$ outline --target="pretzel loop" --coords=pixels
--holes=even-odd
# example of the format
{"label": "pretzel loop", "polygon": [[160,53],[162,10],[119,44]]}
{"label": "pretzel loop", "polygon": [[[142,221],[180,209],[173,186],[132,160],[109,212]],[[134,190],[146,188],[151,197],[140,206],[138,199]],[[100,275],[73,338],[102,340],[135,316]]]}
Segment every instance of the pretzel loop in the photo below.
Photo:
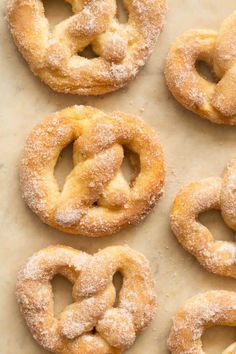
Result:
{"label": "pretzel loop", "polygon": [[[231,16],[224,21],[220,29],[219,33],[208,30],[195,30],[189,31],[180,36],[172,46],[167,57],[165,72],[167,83],[170,90],[178,101],[183,104],[186,108],[215,123],[236,125],[236,101],[235,97],[236,79],[236,52],[234,44],[236,33],[236,11]],[[213,70],[218,79],[218,82],[211,82],[197,72],[196,66],[197,62],[202,60],[206,62]]]}
{"label": "pretzel loop", "polygon": [[[39,252],[31,257],[19,272],[17,284],[17,297],[21,310],[34,337],[44,348],[58,354],[91,354],[96,352],[100,354],[121,353],[133,344],[138,332],[148,325],[152,319],[157,304],[153,290],[153,284],[148,263],[142,255],[126,247],[109,247],[92,256],[65,246],[52,246]],[[73,285],[73,304],[67,306],[57,320],[54,316],[52,287],[50,282],[56,274],[61,274],[70,280]],[[116,299],[116,293],[113,283],[113,276],[117,271],[121,271],[124,277],[117,307],[114,307]]]}

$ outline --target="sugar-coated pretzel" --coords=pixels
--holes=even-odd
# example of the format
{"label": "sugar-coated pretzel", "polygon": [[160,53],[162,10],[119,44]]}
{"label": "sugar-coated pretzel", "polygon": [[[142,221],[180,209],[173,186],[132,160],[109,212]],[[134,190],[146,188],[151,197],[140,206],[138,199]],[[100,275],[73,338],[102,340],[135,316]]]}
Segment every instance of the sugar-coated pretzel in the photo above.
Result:
{"label": "sugar-coated pretzel", "polygon": [[236,278],[236,243],[227,241],[217,241],[206,227],[199,222],[198,218],[199,214],[212,209],[216,209],[221,210],[222,216],[227,225],[236,231],[235,217],[236,197],[235,193],[236,189],[236,161],[234,158],[228,165],[223,178],[214,177],[201,180],[201,181],[192,183],[184,187],[178,194],[173,204],[171,215],[171,228],[180,243],[185,249],[196,257],[203,267],[209,271],[219,275]]}
{"label": "sugar-coated pretzel", "polygon": [[[9,0],[8,11],[8,20],[14,40],[33,72],[37,76],[54,90],[60,92],[84,95],[98,95],[116,90],[135,77],[137,73],[145,63],[152,50],[161,30],[166,9],[166,0],[123,0],[129,15],[128,23],[120,23],[116,17],[117,9],[116,0],[66,0],[72,7],[74,15],[57,25],[51,33],[48,21],[45,16],[42,0]],[[79,55],[89,44],[99,57],[91,59],[86,58]]]}
{"label": "sugar-coated pretzel", "polygon": [[[173,320],[173,324],[168,341],[169,348],[172,354],[207,354],[203,351],[201,338],[205,330],[213,326],[219,325],[224,326],[231,326],[236,327],[236,293],[228,291],[211,291],[197,295],[188,301],[177,313]],[[236,343],[235,343],[224,351],[222,354],[236,354]]]}
{"label": "sugar-coated pretzel", "polygon": [[[178,38],[173,44],[169,52],[166,63],[165,74],[168,87],[174,96],[183,106],[204,118],[208,119],[214,123],[236,125],[236,99],[235,95],[236,87],[236,54],[234,45],[236,36],[236,12],[235,12],[224,21],[218,33],[211,30],[192,30],[185,33]],[[203,61],[210,65],[219,81],[215,83],[207,80],[197,72],[196,65],[197,61]]]}
{"label": "sugar-coated pretzel", "polygon": [[[57,354],[121,354],[134,343],[137,333],[146,327],[152,321],[156,308],[156,298],[154,292],[154,286],[148,262],[144,256],[126,246],[120,246],[108,247],[100,251],[93,256],[66,246],[51,246],[33,255],[19,271],[16,290],[17,298],[22,313],[35,340],[46,349]],[[73,285],[73,303],[67,306],[57,319],[54,315],[53,293],[51,281],[57,273],[67,278]],[[117,302],[116,297],[116,291],[112,281],[115,272],[120,272],[123,277],[123,282]]]}
{"label": "sugar-coated pretzel", "polygon": [[[164,166],[162,149],[153,130],[140,119],[123,113],[106,114],[94,108],[82,106],[75,106],[50,115],[40,124],[36,126],[28,138],[24,150],[20,165],[20,179],[24,199],[31,209],[46,223],[62,231],[94,237],[111,235],[127,225],[137,223],[152,209],[161,194],[164,181]],[[74,142],[73,151],[74,168],[67,177],[61,192],[54,176],[54,167],[61,152],[70,142]],[[128,149],[128,157],[137,172],[130,184],[125,179],[120,169],[124,155],[123,145]]]}

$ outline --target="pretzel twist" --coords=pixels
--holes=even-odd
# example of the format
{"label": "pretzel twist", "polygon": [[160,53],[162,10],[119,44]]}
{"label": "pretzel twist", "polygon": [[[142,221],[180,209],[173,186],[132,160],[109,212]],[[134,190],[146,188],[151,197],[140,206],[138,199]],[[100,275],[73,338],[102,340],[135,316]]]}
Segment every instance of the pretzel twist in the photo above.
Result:
{"label": "pretzel twist", "polygon": [[[138,118],[120,113],[114,113],[109,116],[94,108],[82,106],[75,106],[51,115],[34,129],[27,140],[20,164],[20,178],[24,199],[31,209],[46,223],[62,231],[94,237],[99,236],[110,235],[124,227],[139,221],[152,209],[162,193],[162,189],[164,181],[164,166],[162,149],[156,138],[154,131]],[[61,152],[70,142],[74,142],[73,154],[74,168],[67,177],[61,192],[54,175],[54,168]],[[120,169],[124,155],[123,145],[128,149],[128,157],[136,172],[130,184],[124,177]]]}
{"label": "pretzel twist", "polygon": [[[198,295],[187,301],[187,302],[177,313],[173,320],[173,324],[168,341],[169,348],[172,354],[207,354],[203,351],[201,338],[205,330],[210,327],[217,325],[224,326],[232,326],[236,327],[236,293],[227,291],[210,291],[199,295]],[[234,343],[221,354],[235,354],[236,343]]]}
{"label": "pretzel twist", "polygon": [[[66,0],[72,7],[74,15],[55,26],[53,32],[50,31],[49,24],[44,13],[44,8],[41,0],[10,0],[8,8],[8,20],[12,34],[16,44],[26,60],[34,74],[38,76],[55,91],[84,95],[97,95],[116,90],[124,85],[133,78],[144,64],[152,50],[162,27],[166,7],[165,0],[125,0],[125,6],[129,14],[129,21],[125,24],[120,23],[116,17],[117,9],[116,0]],[[78,55],[90,44],[99,58],[88,59]]]}
{"label": "pretzel twist", "polygon": [[198,215],[208,210],[215,209],[221,210],[222,216],[226,224],[234,230],[236,230],[236,224],[235,220],[236,210],[236,159],[233,159],[228,165],[222,179],[217,177],[208,178],[200,181],[189,184],[182,189],[177,196],[173,204],[171,215],[171,228],[181,245],[189,252],[194,255],[201,264],[204,267],[209,271],[219,275],[236,278],[236,242],[216,241],[209,230],[198,221]]}
{"label": "pretzel twist", "polygon": [[[117,246],[105,248],[93,256],[66,246],[51,246],[33,255],[22,268],[18,275],[16,292],[21,311],[36,341],[46,349],[57,354],[120,354],[134,343],[137,333],[146,327],[152,320],[156,307],[156,301],[153,282],[147,260],[139,253],[127,247]],[[58,319],[54,316],[52,287],[50,282],[56,274],[60,274],[68,279],[73,285],[73,303],[67,306]],[[123,275],[123,282],[118,302],[115,308],[116,292],[112,282],[114,274],[118,271]]]}
{"label": "pretzel twist", "polygon": [[[168,87],[176,99],[186,108],[215,123],[234,125],[236,124],[236,99],[235,95],[236,85],[236,51],[235,47],[236,27],[236,12],[235,12],[224,21],[220,29],[219,33],[209,30],[192,30],[185,33],[178,38],[173,44],[169,52],[166,63],[165,74]],[[213,68],[215,74],[219,82],[211,82],[202,76],[197,72],[196,65],[197,61],[203,61]]]}

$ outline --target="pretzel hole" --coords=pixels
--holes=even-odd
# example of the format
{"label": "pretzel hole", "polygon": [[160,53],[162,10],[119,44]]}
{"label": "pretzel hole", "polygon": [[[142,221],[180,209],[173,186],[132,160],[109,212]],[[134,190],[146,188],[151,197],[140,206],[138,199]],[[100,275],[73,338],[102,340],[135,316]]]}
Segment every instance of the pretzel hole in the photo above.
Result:
{"label": "pretzel hole", "polygon": [[121,273],[120,272],[116,272],[113,277],[113,284],[116,290],[116,299],[114,304],[113,307],[117,307],[119,303],[119,297],[120,293],[123,283],[123,277]]}
{"label": "pretzel hole", "polygon": [[72,143],[67,146],[67,147],[63,149],[59,156],[57,163],[54,170],[54,175],[57,181],[60,191],[62,191],[66,178],[70,173],[74,167],[73,162],[72,155],[73,157],[73,143]]}
{"label": "pretzel hole", "polygon": [[124,4],[124,1],[122,0],[116,0],[117,11],[116,16],[117,18],[120,23],[127,23],[128,21],[128,12]]}
{"label": "pretzel hole", "polygon": [[215,210],[211,210],[206,212],[199,215],[199,221],[210,230],[215,240],[230,241],[234,240],[235,233],[225,224],[223,220],[219,211]]}
{"label": "pretzel hole", "polygon": [[202,337],[203,348],[205,353],[212,354],[222,354],[223,351],[233,343],[235,342],[235,328],[233,327],[216,326],[207,330]]}
{"label": "pretzel hole", "polygon": [[129,185],[132,186],[132,185],[140,172],[140,159],[138,154],[132,151],[126,147],[122,147],[124,148],[124,158],[121,167],[121,171],[123,175],[123,176]]}
{"label": "pretzel hole", "polygon": [[43,0],[44,9],[45,11],[45,15],[48,20],[50,29],[52,30],[57,24],[63,21],[73,15],[72,9],[71,5],[67,2],[63,0]]}
{"label": "pretzel hole", "polygon": [[212,66],[205,61],[201,60],[198,60],[195,65],[196,65],[196,69],[199,75],[206,80],[213,83],[218,83],[219,80],[213,70]]}
{"label": "pretzel hole", "polygon": [[79,52],[78,53],[79,56],[89,59],[97,58],[98,56],[94,51],[91,45],[88,45],[83,51]]}
{"label": "pretzel hole", "polygon": [[52,281],[52,283],[51,281],[54,297],[54,315],[57,319],[59,317],[60,313],[64,310],[66,306],[73,303],[72,294],[72,285],[67,279],[62,276],[58,275],[56,275]]}

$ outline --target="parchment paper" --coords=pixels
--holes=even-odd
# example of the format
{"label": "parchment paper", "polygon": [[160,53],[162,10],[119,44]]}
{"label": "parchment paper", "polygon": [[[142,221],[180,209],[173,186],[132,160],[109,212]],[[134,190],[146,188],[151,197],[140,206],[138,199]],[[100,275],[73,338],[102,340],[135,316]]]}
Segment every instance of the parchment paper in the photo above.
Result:
{"label": "parchment paper", "polygon": [[[56,94],[32,74],[13,43],[6,24],[5,15],[6,0],[2,0],[0,4],[1,21],[0,26],[0,95],[1,99],[0,114],[1,127],[0,132],[0,164],[1,238],[0,257],[1,261],[0,274],[1,287],[0,294],[0,354],[41,354],[46,353],[33,339],[18,310],[14,293],[15,281],[18,268],[32,253],[51,244],[65,244],[92,253],[105,246],[125,243],[144,254],[150,261],[155,280],[159,306],[154,322],[146,331],[141,334],[128,354],[168,354],[166,343],[171,324],[171,318],[179,307],[189,298],[195,294],[212,289],[235,290],[235,281],[207,273],[177,242],[169,227],[169,212],[171,204],[180,187],[192,181],[221,174],[228,160],[234,156],[236,151],[236,128],[215,125],[201,119],[181,107],[172,97],[166,88],[163,72],[164,61],[170,45],[177,35],[191,28],[203,28],[218,29],[223,19],[235,10],[235,0],[169,0],[169,9],[164,30],[158,41],[153,54],[142,72],[125,88],[115,93],[95,98]],[[164,148],[168,175],[164,196],[150,216],[141,224],[124,231],[112,237],[95,240],[61,233],[43,224],[26,206],[21,197],[18,180],[18,167],[19,159],[26,137],[34,126],[50,113],[74,104],[90,104],[107,112],[119,110],[142,116],[157,132]],[[218,328],[208,331],[204,338],[204,348],[210,354],[221,353],[224,348],[236,339],[235,329]],[[233,239],[234,233],[225,226],[219,214],[212,212],[202,218],[219,239]],[[69,286],[61,280],[55,281],[56,299],[61,298],[61,308],[68,302]],[[61,1],[51,0],[48,4],[48,12],[55,22],[59,20]],[[69,167],[71,158],[68,151],[64,163],[65,169]]]}

